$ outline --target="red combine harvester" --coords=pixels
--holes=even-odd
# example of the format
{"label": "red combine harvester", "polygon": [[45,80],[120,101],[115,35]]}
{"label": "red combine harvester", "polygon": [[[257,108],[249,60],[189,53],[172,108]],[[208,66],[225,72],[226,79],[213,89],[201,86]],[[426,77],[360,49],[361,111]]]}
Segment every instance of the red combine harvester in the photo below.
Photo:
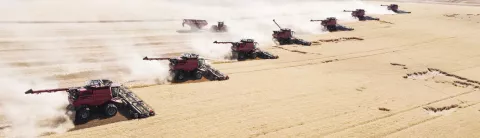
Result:
{"label": "red combine harvester", "polygon": [[273,22],[280,28],[280,31],[273,31],[273,34],[272,34],[274,41],[278,42],[279,45],[281,45],[298,44],[306,46],[310,46],[311,44],[311,42],[308,42],[301,39],[296,38],[293,36],[294,32],[295,31],[291,31],[291,29],[285,28],[281,28],[275,20],[274,18]]}
{"label": "red combine harvester", "polygon": [[334,17],[329,17],[325,20],[311,20],[311,22],[314,22],[321,21],[321,24],[324,28],[325,29],[331,32],[336,31],[350,31],[355,29],[351,28],[348,28],[337,24],[337,19]]}
{"label": "red combine harvester", "polygon": [[170,60],[170,65],[169,63],[171,73],[173,73],[174,78],[174,82],[179,82],[186,81],[188,77],[196,79],[200,79],[205,76],[207,79],[212,80],[228,80],[229,78],[228,76],[221,73],[217,70],[213,68],[209,65],[205,63],[205,59],[199,57],[199,55],[191,53],[185,53],[180,56],[181,57],[175,58],[152,58],[144,57],[143,60]]}
{"label": "red combine harvester", "polygon": [[228,29],[226,25],[224,25],[224,22],[218,22],[217,25],[212,25],[211,30],[213,32],[228,32]]}
{"label": "red combine harvester", "polygon": [[365,10],[361,9],[355,9],[357,10],[353,11],[344,10],[344,12],[351,12],[351,15],[356,18],[360,19],[365,18]]}
{"label": "red combine harvester", "polygon": [[403,11],[398,9],[398,5],[396,4],[391,4],[389,5],[380,5],[383,6],[387,6],[387,9],[392,11],[396,13],[412,13],[410,12]]}
{"label": "red combine harvester", "polygon": [[370,20],[379,20],[378,18],[368,17],[370,16],[365,16],[365,10],[363,9],[355,9],[357,10],[353,11],[344,10],[344,12],[351,12],[351,15],[356,18],[357,18],[361,21]]}
{"label": "red combine harvester", "polygon": [[113,83],[112,81],[104,79],[99,80],[91,80],[87,81],[85,86],[80,87],[64,88],[55,89],[37,90],[33,90],[31,89],[25,92],[25,94],[35,94],[57,92],[62,91],[66,91],[69,95],[68,97],[70,104],[67,109],[74,112],[74,116],[72,119],[76,122],[85,122],[89,120],[91,116],[93,109],[99,109],[105,116],[110,117],[114,116],[118,113],[118,108],[128,109],[132,118],[144,118],[155,115],[155,113],[151,107],[145,103],[132,92],[127,88],[120,84]]}
{"label": "red combine harvester", "polygon": [[218,42],[216,41],[213,43],[218,44],[232,44],[231,48],[232,50],[232,58],[235,59],[240,60],[244,60],[248,58],[254,59],[258,57],[264,59],[277,59],[278,57],[279,56],[275,56],[267,52],[263,51],[256,47],[259,44],[252,39],[243,39],[239,41],[241,42]]}
{"label": "red combine harvester", "polygon": [[[182,25],[182,26],[189,25],[191,29],[187,31],[178,31],[176,32],[183,33],[197,32],[201,32],[206,31],[202,28],[208,25],[208,22],[206,20],[190,19],[184,19]],[[210,31],[215,32],[227,32],[228,30],[227,26],[223,24],[225,23],[223,22],[218,22],[218,24],[216,25],[212,25],[212,28],[211,26]]]}

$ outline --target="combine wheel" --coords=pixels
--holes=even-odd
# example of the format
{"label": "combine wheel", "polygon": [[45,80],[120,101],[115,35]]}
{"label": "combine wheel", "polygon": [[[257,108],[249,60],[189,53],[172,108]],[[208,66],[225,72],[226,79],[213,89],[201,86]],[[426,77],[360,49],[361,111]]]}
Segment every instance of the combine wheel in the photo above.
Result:
{"label": "combine wheel", "polygon": [[257,53],[256,52],[252,52],[250,56],[252,59],[256,59],[257,57]]}
{"label": "combine wheel", "polygon": [[201,71],[196,71],[195,74],[195,78],[197,79],[201,79],[203,76]]}
{"label": "combine wheel", "polygon": [[107,117],[111,117],[116,115],[118,111],[118,109],[115,105],[115,104],[110,103],[106,105],[105,108],[105,114]]}
{"label": "combine wheel", "polygon": [[238,55],[238,59],[240,60],[244,60],[245,58],[245,53],[241,52],[239,52]]}
{"label": "combine wheel", "polygon": [[327,26],[327,28],[330,32],[337,31],[337,30],[336,26]]}
{"label": "combine wheel", "polygon": [[185,73],[181,71],[178,71],[176,74],[176,79],[181,81],[185,79]]}
{"label": "combine wheel", "polygon": [[90,111],[90,109],[86,107],[82,108],[76,112],[76,115],[77,119],[75,120],[85,121],[89,119],[91,114]]}

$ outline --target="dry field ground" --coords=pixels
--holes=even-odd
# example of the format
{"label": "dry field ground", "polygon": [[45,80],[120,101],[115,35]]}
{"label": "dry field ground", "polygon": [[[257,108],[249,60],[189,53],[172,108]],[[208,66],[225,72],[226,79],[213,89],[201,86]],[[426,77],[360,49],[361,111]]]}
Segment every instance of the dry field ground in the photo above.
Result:
{"label": "dry field ground", "polygon": [[[307,40],[319,42],[309,47],[287,46],[283,49],[272,47],[264,49],[281,57],[276,60],[261,60],[212,64],[215,68],[230,76],[230,80],[172,85],[160,85],[132,89],[156,110],[157,115],[146,119],[123,121],[71,131],[63,134],[49,135],[48,137],[243,137],[436,137],[480,137],[480,87],[480,41],[480,7],[469,6],[429,4],[400,3],[400,9],[413,12],[412,14],[372,15],[394,24],[375,21],[353,22],[343,24],[356,29],[350,32],[336,32],[313,36],[299,36]],[[123,39],[117,36],[101,38],[93,35],[100,35],[93,29],[84,29],[83,35],[92,37],[69,38],[61,43],[68,43],[71,48],[56,55],[47,55],[56,57],[71,56],[81,56],[80,61],[93,65],[102,61],[102,72],[88,71],[63,75],[54,73],[63,71],[55,69],[55,61],[41,61],[23,56],[32,53],[40,53],[44,50],[54,50],[54,46],[44,49],[19,49],[21,40],[39,44],[56,40],[10,39],[6,37],[1,38],[0,57],[11,66],[35,76],[56,78],[65,81],[63,85],[80,83],[87,79],[98,77],[103,72],[123,72],[123,68],[117,66],[108,49],[93,45],[99,39]],[[127,36],[138,40],[132,45],[139,50],[158,51],[155,55],[191,51],[190,47],[182,47],[185,38],[165,35],[149,34],[151,30],[124,30],[120,29],[105,33],[116,33],[133,32],[137,35]],[[69,30],[56,30],[66,36],[73,35]],[[340,39],[336,42],[322,41],[327,39]],[[357,37],[364,40],[340,38]],[[105,77],[116,79],[114,75]]]}

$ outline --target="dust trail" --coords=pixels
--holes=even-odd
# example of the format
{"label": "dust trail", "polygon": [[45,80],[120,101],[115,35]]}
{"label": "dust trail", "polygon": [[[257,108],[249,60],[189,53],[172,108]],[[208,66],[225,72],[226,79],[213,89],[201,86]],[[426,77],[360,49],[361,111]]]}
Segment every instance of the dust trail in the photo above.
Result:
{"label": "dust trail", "polygon": [[[9,62],[13,62],[29,64],[40,61],[59,61],[55,63],[76,63],[79,61],[77,57],[63,51],[68,47],[67,42],[62,41],[58,41],[51,43],[36,43],[28,42],[19,42],[7,43],[0,46],[1,49],[6,49],[14,47],[19,47],[27,49],[45,49],[41,51],[24,51],[5,53],[1,55],[0,66],[0,106],[2,121],[0,123],[7,126],[0,130],[1,135],[7,137],[36,137],[42,135],[56,133],[63,133],[74,127],[72,122],[67,114],[66,108],[69,103],[67,98],[68,94],[63,92],[34,95],[27,95],[22,93],[29,89],[46,89],[59,87],[58,82],[51,80],[47,80],[30,75],[29,69],[15,67],[4,63]],[[26,38],[45,35],[50,33],[43,26],[33,25],[9,25],[7,26],[2,26],[1,29],[4,38]],[[44,70],[42,74],[48,74],[52,75],[66,73],[76,72],[84,70],[83,66],[76,64],[69,64],[68,66],[62,65],[53,65],[48,70]],[[10,8],[21,7],[26,6],[16,1],[0,1],[0,5],[9,4]],[[24,10],[17,13],[26,18],[33,16],[28,14],[29,10]],[[55,26],[59,28],[66,26]],[[54,36],[59,34],[50,34]]]}
{"label": "dust trail", "polygon": [[[108,32],[109,36],[116,37],[120,36],[115,29],[125,30],[145,29],[152,33],[187,38],[188,42],[187,46],[203,56],[220,59],[229,55],[229,46],[212,44],[213,40],[228,41],[237,41],[243,38],[252,38],[259,42],[261,48],[273,45],[271,38],[272,30],[279,30],[271,20],[276,19],[282,27],[294,30],[298,36],[323,33],[319,24],[310,22],[310,19],[319,19],[334,16],[341,21],[355,21],[349,14],[341,11],[348,9],[365,8],[368,14],[388,14],[392,12],[378,5],[369,5],[357,0],[334,1],[310,0],[301,1],[287,0],[247,0],[243,1],[229,0],[212,0],[208,1],[186,0],[181,1],[163,0],[127,0],[123,1],[107,0],[31,0],[27,1],[9,0],[1,0],[0,16],[5,17],[0,20],[7,22],[23,21],[29,23],[28,21],[54,21],[67,23],[65,24],[34,24],[8,25],[1,28],[12,31],[17,38],[29,38],[34,39],[38,37],[48,36],[52,39],[47,43],[41,45],[34,42],[26,44],[26,48],[43,47],[49,51],[41,53],[37,51],[26,53],[17,60],[26,60],[33,57],[43,60],[62,59],[61,64],[55,67],[55,74],[61,75],[104,70],[104,66],[97,64],[87,64],[79,58],[88,56],[97,57],[102,57],[98,52],[94,55],[69,53],[65,52],[72,44],[69,40],[74,39],[88,39],[82,34],[88,30],[94,34]],[[181,27],[181,20],[186,18],[205,19],[212,25],[219,21],[225,21],[231,31],[227,34],[178,34],[175,30],[186,29]],[[120,62],[126,61],[123,66],[135,66],[137,67],[128,67],[133,76],[147,76],[140,72],[151,72],[151,69],[139,69],[147,66],[137,66],[146,63],[133,63],[132,59],[122,58]],[[129,51],[119,51],[113,50],[115,54],[135,58],[167,51],[151,51],[147,53],[136,51],[134,47],[121,47]],[[134,45],[127,41],[136,42],[145,40],[133,40],[134,38],[128,37],[122,40],[128,42],[111,42],[117,40],[104,40],[109,38],[98,38],[98,42],[93,41],[90,45],[101,43],[108,41],[107,43],[116,43],[120,45]],[[107,20],[125,21],[125,23],[105,24],[75,24],[75,21],[104,21]],[[61,37],[68,39],[60,41],[54,40]],[[76,37],[65,37],[73,34],[80,35]],[[68,29],[70,33],[58,33],[63,31]],[[151,23],[145,23],[140,21],[156,21]],[[109,48],[118,49],[118,47],[109,46]],[[149,49],[139,49],[144,52]],[[119,75],[115,73],[106,76]],[[113,31],[104,31],[109,29],[114,29]],[[15,12],[15,16],[9,15]],[[50,70],[54,70],[53,66]]]}
{"label": "dust trail", "polygon": [[[4,122],[0,122],[0,124],[6,124],[6,127],[0,130],[0,136],[3,135],[6,137],[27,137],[25,138],[36,137],[43,134],[60,133],[65,132],[73,127],[73,123],[67,115],[65,109],[68,104],[67,95],[65,92],[34,95],[27,95],[22,93],[30,88],[37,89],[53,88],[58,87],[55,83],[44,83],[45,80],[30,78],[8,69],[0,68],[0,82],[1,86],[0,95],[0,116]],[[4,65],[0,66],[0,67],[4,67]]]}
{"label": "dust trail", "polygon": [[[39,41],[31,40],[45,35],[50,36],[62,36],[62,33],[49,31],[49,26],[25,24],[26,25],[10,25],[2,28],[1,31],[9,32],[9,35],[3,40],[8,41],[16,38],[25,39],[21,41],[14,41],[0,46],[0,49],[4,49],[19,48],[26,49],[25,51],[21,50],[0,54],[1,59],[0,61],[4,64],[21,64],[27,66],[23,68],[18,68],[14,66],[4,66],[3,68],[15,69],[23,74],[29,74],[34,73],[30,67],[35,68],[33,67],[45,66],[45,69],[42,74],[38,74],[32,75],[37,77],[44,76],[51,77],[61,75],[72,74],[82,72],[86,72],[94,70],[100,70],[100,65],[94,64],[88,64],[82,63],[81,58],[77,53],[67,52],[68,51],[72,51],[71,49],[74,45],[67,40],[60,40],[62,39],[55,40]],[[71,25],[64,24],[55,26],[57,29],[70,28],[76,27],[76,25]],[[35,50],[28,50],[30,49],[37,49]],[[56,63],[54,64],[47,64],[49,63]]]}
{"label": "dust trail", "polygon": [[[168,61],[158,61],[160,62],[152,61],[145,61],[141,59],[146,56],[150,56],[150,57],[158,55],[163,53],[156,53],[149,50],[145,50],[141,51],[135,48],[134,44],[142,40],[132,39],[124,39],[122,40],[114,40],[116,41],[106,40],[104,41],[105,45],[109,50],[113,56],[117,58],[116,63],[119,67],[125,69],[126,71],[119,74],[119,81],[124,82],[130,82],[126,85],[135,85],[158,84],[162,84],[166,83],[170,79],[170,75],[169,70]],[[118,26],[112,25],[111,28],[118,28]],[[121,47],[117,47],[117,45],[124,45]]]}

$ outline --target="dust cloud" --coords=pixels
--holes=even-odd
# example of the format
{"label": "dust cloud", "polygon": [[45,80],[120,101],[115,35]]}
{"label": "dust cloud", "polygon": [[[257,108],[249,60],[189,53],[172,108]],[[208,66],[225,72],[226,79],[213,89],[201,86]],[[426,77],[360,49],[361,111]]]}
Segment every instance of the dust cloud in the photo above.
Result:
{"label": "dust cloud", "polygon": [[54,88],[57,87],[54,83],[42,83],[46,80],[36,79],[21,75],[14,71],[9,70],[2,68],[5,66],[0,66],[0,82],[2,90],[0,90],[0,115],[1,119],[0,126],[4,125],[0,130],[0,136],[11,137],[24,137],[28,138],[51,133],[62,133],[74,127],[73,124],[66,112],[66,106],[68,105],[67,94],[62,92],[56,93],[50,93],[34,95],[29,95],[21,93],[31,88],[36,89]]}

